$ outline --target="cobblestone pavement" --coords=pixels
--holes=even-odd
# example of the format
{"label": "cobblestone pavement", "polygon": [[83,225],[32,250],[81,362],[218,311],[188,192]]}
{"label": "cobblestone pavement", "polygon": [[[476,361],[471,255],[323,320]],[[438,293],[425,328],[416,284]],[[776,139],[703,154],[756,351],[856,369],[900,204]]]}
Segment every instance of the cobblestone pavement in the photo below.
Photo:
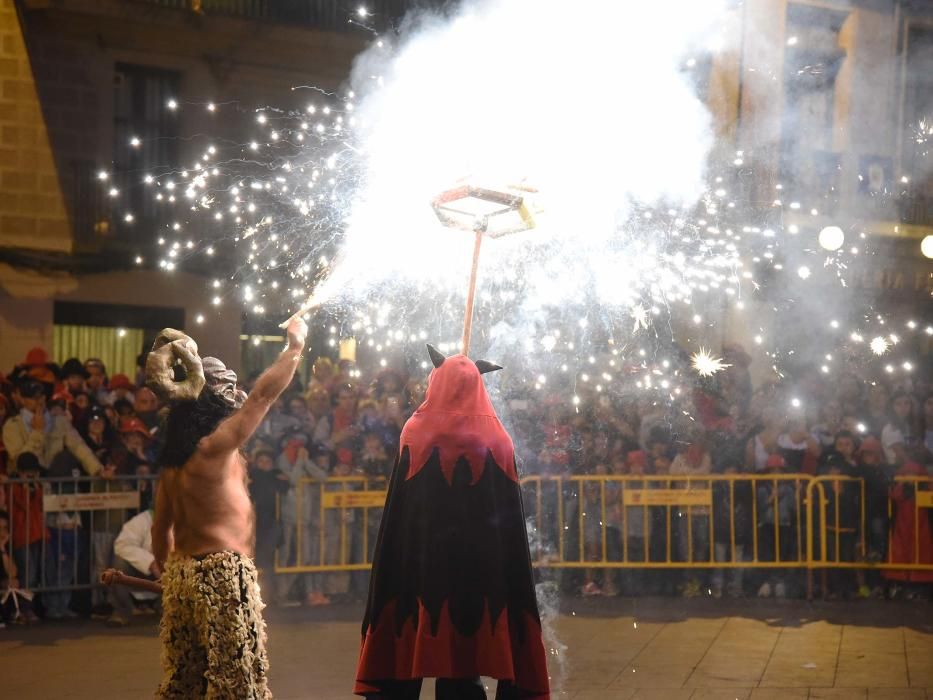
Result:
{"label": "cobblestone pavement", "polygon": [[[855,699],[933,699],[933,607],[928,603],[826,603],[649,599],[564,600],[552,627],[565,651],[551,657],[556,699],[575,700],[663,698],[673,700],[812,698]],[[86,620],[0,629],[0,686],[4,698],[126,699],[151,697],[158,679],[158,643],[154,618],[138,618],[127,628],[113,629]],[[278,700],[332,700],[349,698],[358,648],[360,606],[342,605],[324,609],[269,609],[272,687]],[[433,698],[430,684],[426,684],[424,698]]]}

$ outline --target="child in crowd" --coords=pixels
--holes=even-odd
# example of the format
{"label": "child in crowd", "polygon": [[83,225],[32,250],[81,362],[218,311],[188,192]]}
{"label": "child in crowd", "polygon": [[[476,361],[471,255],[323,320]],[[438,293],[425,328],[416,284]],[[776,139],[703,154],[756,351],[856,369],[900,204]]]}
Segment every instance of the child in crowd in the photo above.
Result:
{"label": "child in crowd", "polygon": [[[10,485],[10,514],[12,555],[20,586],[27,590],[39,587],[41,580],[43,542],[47,541],[48,535],[44,520],[43,503],[43,490],[41,484],[36,481],[42,469],[37,456],[29,452],[23,452],[17,456],[16,464],[17,474],[24,482]],[[37,622],[38,618],[31,609],[22,613],[25,622]]]}
{"label": "child in crowd", "polygon": [[[715,561],[737,564],[743,561],[751,545],[753,487],[748,479],[737,479],[735,480],[715,480],[712,485],[713,504],[712,509],[714,548]],[[729,568],[729,582],[725,587],[725,591],[730,597],[737,598],[743,595],[744,570],[740,567],[734,566]],[[715,598],[719,598],[723,595],[726,572],[725,568],[716,568],[712,576],[711,595]],[[724,465],[722,473],[727,476],[735,476],[740,472],[734,463]]]}
{"label": "child in crowd", "polygon": [[[917,448],[907,449],[901,443],[893,450],[905,460],[898,470],[895,481],[890,490],[890,497],[894,504],[893,529],[888,561],[892,563],[914,563],[928,566],[933,563],[933,534],[929,518],[925,510],[917,507],[917,492],[932,490],[927,472],[917,461],[921,451]],[[909,599],[929,597],[933,582],[933,570],[901,570],[889,569],[884,571],[884,577],[891,582],[890,594],[893,599],[903,594]]]}
{"label": "child in crowd", "polygon": [[[678,553],[680,560],[686,562],[710,562],[710,512],[707,506],[679,505],[676,510]],[[689,442],[681,442],[670,468],[670,474],[693,477],[710,475],[711,469],[711,458],[705,443],[701,436],[694,434]],[[700,594],[702,577],[697,575],[696,570],[688,570],[685,579],[683,593],[685,597],[694,597]],[[705,490],[711,488],[708,481],[692,478],[687,481],[678,481],[673,484],[674,488],[689,490],[696,489]]]}
{"label": "child in crowd", "polygon": [[[622,515],[625,538],[625,560],[632,562],[646,562],[648,558],[648,537],[650,530],[650,519],[648,509],[645,505],[639,505],[633,502],[639,500],[634,496],[645,493],[646,483],[636,478],[645,476],[646,454],[641,449],[628,452],[625,462],[628,475],[632,478],[626,482],[623,488],[623,499],[629,494],[629,503],[623,505]],[[644,593],[645,578],[643,570],[638,568],[632,568],[623,570],[623,591],[628,595],[639,595]]]}
{"label": "child in crowd", "polygon": [[[797,520],[799,516],[798,507],[801,492],[800,481],[778,478],[787,473],[784,457],[776,453],[768,456],[764,477],[775,477],[760,479],[757,483],[758,551],[760,561],[773,562],[785,561],[792,562],[797,561],[799,552]],[[781,598],[786,596],[790,576],[785,569],[773,568],[765,570],[764,581],[757,592],[759,597],[775,596]]]}
{"label": "child in crowd", "polygon": [[8,623],[24,623],[28,621],[38,621],[32,610],[30,592],[22,590],[18,575],[18,570],[11,554],[11,540],[10,517],[8,512],[0,509],[0,629]]}
{"label": "child in crowd", "polygon": [[[362,561],[362,541],[359,529],[359,509],[346,507],[325,508],[324,520],[325,536],[325,564],[348,564]],[[325,486],[326,492],[360,490],[362,486],[361,481],[349,478],[361,475],[354,465],[355,458],[352,449],[343,447],[336,450],[336,461],[332,474],[333,479]],[[351,576],[348,571],[327,574],[325,588],[328,595],[341,595],[351,593]],[[352,582],[355,586],[360,586],[356,592],[362,594],[362,581],[357,577]]]}
{"label": "child in crowd", "polygon": [[[825,517],[825,528],[826,540],[825,545],[826,562],[854,563],[857,559],[859,530],[860,492],[859,485],[848,480],[854,469],[854,442],[851,435],[840,433],[835,442],[835,452],[830,458],[824,471],[826,476],[835,477],[828,483],[822,481],[822,487],[814,490],[825,502],[821,517]],[[852,576],[846,569],[835,569],[830,572],[824,569],[821,573],[822,590],[824,598],[831,599],[840,595],[847,596],[850,592]],[[857,590],[865,589],[863,570],[856,570]]]}
{"label": "child in crowd", "polygon": [[[605,482],[601,480],[586,480],[581,484],[584,497],[584,508],[582,513],[584,537],[584,548],[586,561],[597,562],[605,560],[607,552],[604,546],[604,527],[606,523],[606,514],[603,509],[604,503],[608,506],[605,490]],[[603,568],[603,589],[596,581],[598,569],[594,567],[585,569],[585,583],[582,590],[583,596],[615,595],[608,568]],[[592,476],[603,477],[608,476],[608,470],[604,464],[597,464],[592,471]]]}

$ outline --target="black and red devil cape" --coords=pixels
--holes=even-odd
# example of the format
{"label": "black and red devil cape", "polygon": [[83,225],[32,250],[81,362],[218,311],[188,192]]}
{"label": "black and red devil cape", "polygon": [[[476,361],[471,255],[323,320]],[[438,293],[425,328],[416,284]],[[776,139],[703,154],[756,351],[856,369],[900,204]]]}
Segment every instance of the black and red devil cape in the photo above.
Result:
{"label": "black and red devil cape", "polygon": [[427,678],[469,678],[479,676],[512,681],[524,697],[544,700],[550,697],[547,669],[512,440],[494,412],[477,365],[461,354],[447,358],[435,357],[435,367],[430,376],[425,400],[404,426],[375,550],[367,609],[362,627],[362,644],[354,693],[377,692],[381,681]]}

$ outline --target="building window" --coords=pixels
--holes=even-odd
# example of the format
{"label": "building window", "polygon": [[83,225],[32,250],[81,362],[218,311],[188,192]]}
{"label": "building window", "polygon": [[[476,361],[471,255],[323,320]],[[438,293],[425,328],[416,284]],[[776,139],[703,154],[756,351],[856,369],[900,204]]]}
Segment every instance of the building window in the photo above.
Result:
{"label": "building window", "polygon": [[[157,175],[178,164],[177,118],[166,106],[170,100],[177,98],[180,84],[180,75],[176,72],[150,67],[120,63],[116,65],[114,77],[114,181],[121,193],[120,208],[114,212],[114,222],[124,239],[132,239],[135,231],[152,233],[152,224],[158,225],[159,212],[152,188],[145,186],[143,181],[147,174]],[[132,226],[121,226],[123,215],[131,212],[136,222]]]}
{"label": "building window", "polygon": [[848,16],[847,12],[805,5],[789,4],[787,9],[784,63],[784,111],[782,121],[782,181],[792,197],[816,204],[818,198],[821,211],[828,213],[834,210],[837,203],[840,184],[839,176],[841,163],[833,143],[833,133],[837,118],[837,78],[846,60],[846,50],[840,46],[840,33]]}
{"label": "building window", "polygon": [[933,222],[933,25],[910,27],[907,33],[906,57],[904,81],[904,127],[902,158],[902,171],[907,177],[907,183],[902,183],[903,195],[900,202],[901,207],[900,216],[905,223],[929,225]]}

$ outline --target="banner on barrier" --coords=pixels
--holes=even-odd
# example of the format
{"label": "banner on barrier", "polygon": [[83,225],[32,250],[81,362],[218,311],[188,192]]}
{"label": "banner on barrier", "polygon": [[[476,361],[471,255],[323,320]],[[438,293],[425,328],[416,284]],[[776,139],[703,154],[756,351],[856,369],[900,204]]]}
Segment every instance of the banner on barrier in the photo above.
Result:
{"label": "banner on barrier", "polygon": [[45,494],[43,498],[43,511],[47,513],[52,512],[89,511],[119,509],[138,509],[140,505],[140,492],[135,491],[122,491],[95,493]]}
{"label": "banner on barrier", "polygon": [[356,508],[379,507],[384,506],[387,493],[386,491],[351,491],[329,492],[324,491],[322,498],[322,503],[324,508]]}
{"label": "banner on barrier", "polygon": [[627,506],[712,506],[712,489],[641,489],[639,490],[623,490],[623,504]]}

